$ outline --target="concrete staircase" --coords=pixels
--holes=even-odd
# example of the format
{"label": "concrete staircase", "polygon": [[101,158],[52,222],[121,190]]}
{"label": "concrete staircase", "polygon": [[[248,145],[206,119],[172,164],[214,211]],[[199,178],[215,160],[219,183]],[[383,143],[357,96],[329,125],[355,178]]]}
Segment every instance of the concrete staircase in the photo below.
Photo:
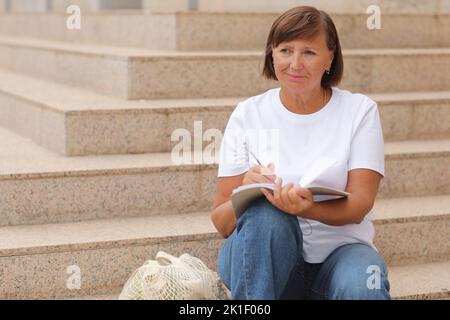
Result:
{"label": "concrete staircase", "polygon": [[[199,257],[213,270],[222,240],[211,224],[208,213],[214,195],[217,164],[204,161],[175,165],[171,160],[171,150],[177,142],[171,141],[171,133],[179,127],[194,133],[194,121],[202,120],[202,133],[211,128],[223,130],[230,114],[239,101],[277,85],[260,79],[261,53],[270,23],[278,15],[267,13],[169,13],[148,15],[137,12],[87,14],[81,31],[65,30],[65,16],[61,14],[0,14],[0,267],[0,299],[58,299],[73,298],[114,300],[133,271],[161,250],[177,255],[187,252]],[[343,42],[346,70],[341,88],[366,93],[378,102],[383,124],[386,156],[386,172],[375,207],[376,244],[389,266],[392,296],[405,299],[450,299],[450,55],[450,14],[393,13],[383,15],[383,30],[366,30],[365,14],[333,14]],[[70,289],[71,266],[77,266],[81,276],[81,288]]]}

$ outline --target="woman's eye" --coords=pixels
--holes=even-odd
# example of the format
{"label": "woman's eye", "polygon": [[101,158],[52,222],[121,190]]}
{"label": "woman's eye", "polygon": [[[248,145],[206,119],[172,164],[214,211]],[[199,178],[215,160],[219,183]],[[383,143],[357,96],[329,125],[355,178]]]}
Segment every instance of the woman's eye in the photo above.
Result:
{"label": "woman's eye", "polygon": [[311,55],[315,55],[315,53],[311,51],[306,51],[305,54]]}
{"label": "woman's eye", "polygon": [[280,52],[283,53],[287,53],[290,51],[287,49],[281,49]]}

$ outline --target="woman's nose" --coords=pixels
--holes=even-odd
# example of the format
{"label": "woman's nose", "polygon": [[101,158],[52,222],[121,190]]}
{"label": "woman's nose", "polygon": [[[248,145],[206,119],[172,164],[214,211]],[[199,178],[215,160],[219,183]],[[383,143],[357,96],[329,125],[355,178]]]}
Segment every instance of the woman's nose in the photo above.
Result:
{"label": "woman's nose", "polygon": [[304,66],[303,61],[301,54],[294,54],[293,56],[292,54],[292,59],[290,65],[291,69],[295,70],[299,70],[303,69]]}

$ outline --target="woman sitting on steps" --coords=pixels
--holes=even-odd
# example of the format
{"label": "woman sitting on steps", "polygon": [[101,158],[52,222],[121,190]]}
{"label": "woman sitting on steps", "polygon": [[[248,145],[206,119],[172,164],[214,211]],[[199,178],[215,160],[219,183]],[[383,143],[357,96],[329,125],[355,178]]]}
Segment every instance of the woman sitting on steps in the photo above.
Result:
{"label": "woman sitting on steps", "polygon": [[[238,104],[228,121],[221,147],[216,196],[212,207],[211,218],[218,232],[226,238],[218,258],[218,271],[224,283],[231,291],[232,299],[390,299],[387,266],[373,243],[374,229],[371,219],[373,205],[384,173],[384,144],[377,104],[365,95],[342,90],[336,87],[343,75],[343,58],[336,28],[328,14],[311,7],[295,7],[281,15],[273,24],[268,37],[263,74],[270,79],[278,80],[280,87],[250,98]],[[319,202],[315,202],[309,190],[294,185],[320,157],[334,158],[341,166],[332,174],[321,177],[322,183],[350,192],[348,198]],[[240,185],[276,181],[277,187],[273,194],[265,190],[265,196],[252,204],[240,218],[236,219],[230,199],[232,191]],[[277,130],[277,143],[261,148],[258,134],[252,136],[248,132]],[[249,152],[267,166],[259,166]]]}

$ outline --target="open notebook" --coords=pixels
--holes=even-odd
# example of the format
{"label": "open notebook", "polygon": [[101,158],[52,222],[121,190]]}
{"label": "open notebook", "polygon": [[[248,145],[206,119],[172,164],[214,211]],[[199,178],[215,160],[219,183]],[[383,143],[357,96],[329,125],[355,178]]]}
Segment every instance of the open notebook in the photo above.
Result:
{"label": "open notebook", "polygon": [[[321,184],[323,179],[320,178],[331,173],[335,172],[338,165],[336,161],[330,158],[325,157],[321,157],[308,171],[300,180],[299,184],[301,187],[309,189],[313,195],[315,202],[330,200],[346,197],[350,194],[342,190],[340,190]],[[264,196],[260,189],[265,188],[274,191],[275,187],[275,183],[256,183],[241,186],[233,190],[231,197],[232,205],[237,218],[239,218],[251,204],[253,202],[259,198]]]}

